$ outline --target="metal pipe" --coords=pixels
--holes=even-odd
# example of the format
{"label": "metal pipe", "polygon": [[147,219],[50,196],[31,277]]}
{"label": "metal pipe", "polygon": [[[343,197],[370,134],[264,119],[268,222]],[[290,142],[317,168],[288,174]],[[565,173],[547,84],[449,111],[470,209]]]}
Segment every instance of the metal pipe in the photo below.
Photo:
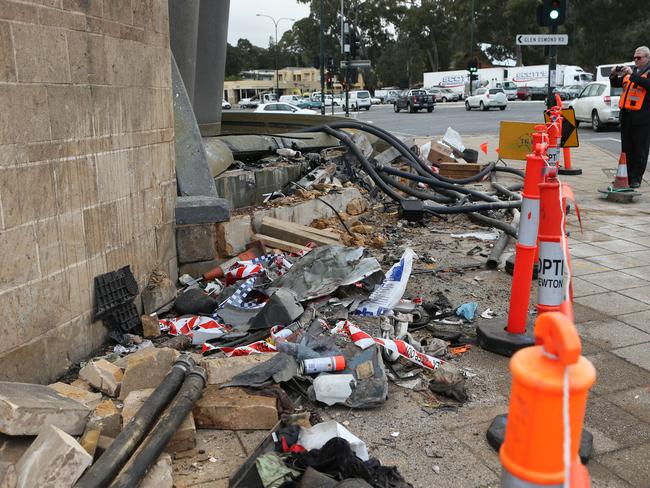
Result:
{"label": "metal pipe", "polygon": [[168,408],[154,428],[144,441],[140,449],[110,486],[110,488],[129,488],[138,486],[149,468],[158,458],[165,448],[169,441],[178,429],[202,394],[203,389],[207,383],[207,375],[204,369],[199,367],[194,367],[187,376],[180,390]]}
{"label": "metal pipe", "polygon": [[[486,263],[486,267],[489,269],[497,269],[501,259],[501,256],[512,238],[512,236],[505,232],[503,232],[492,249]],[[520,217],[520,212],[517,210],[513,210],[513,218],[510,224],[513,228],[517,229]]]}
{"label": "metal pipe", "polygon": [[75,488],[103,488],[116,476],[138,446],[155,421],[159,414],[179,390],[187,373],[196,365],[190,356],[182,355],[174,364],[171,370],[147,399],[135,416],[131,419],[105,452],[101,456],[85,473],[77,482]]}

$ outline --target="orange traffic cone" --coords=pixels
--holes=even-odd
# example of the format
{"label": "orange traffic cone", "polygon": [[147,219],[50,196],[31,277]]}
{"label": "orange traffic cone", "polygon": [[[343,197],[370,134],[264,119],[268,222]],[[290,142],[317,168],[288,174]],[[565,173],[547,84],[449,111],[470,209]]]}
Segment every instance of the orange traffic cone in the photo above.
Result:
{"label": "orange traffic cone", "polygon": [[629,185],[627,169],[626,156],[625,152],[621,152],[615,178],[611,186],[616,189],[625,189],[629,188]]}
{"label": "orange traffic cone", "polygon": [[[596,373],[592,364],[582,356],[580,338],[572,321],[563,314],[556,312],[548,312],[539,316],[535,325],[536,346],[523,349],[514,354],[510,363],[512,378],[511,398],[504,442],[500,450],[500,458],[503,468],[502,486],[537,488],[563,485],[568,472],[571,488],[585,488],[589,486],[588,472],[580,466],[578,454],[588,393],[596,378]],[[565,465],[565,454],[569,459],[569,466]]]}

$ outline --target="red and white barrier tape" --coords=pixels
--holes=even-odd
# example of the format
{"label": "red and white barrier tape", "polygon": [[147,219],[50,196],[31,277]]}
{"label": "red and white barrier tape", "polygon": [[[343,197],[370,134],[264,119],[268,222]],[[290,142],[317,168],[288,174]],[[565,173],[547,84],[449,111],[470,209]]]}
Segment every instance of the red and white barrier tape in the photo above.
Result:
{"label": "red and white barrier tape", "polygon": [[224,333],[228,332],[231,328],[217,322],[214,318],[202,316],[186,316],[182,317],[169,319],[160,319],[159,322],[161,331],[166,332],[170,335],[174,336],[179,335],[185,335],[189,337],[193,337],[193,332],[199,329],[222,329]]}
{"label": "red and white barrier tape", "polygon": [[236,347],[222,347],[214,346],[208,343],[204,343],[202,346],[202,353],[205,354],[207,353],[222,352],[228,357],[248,356],[254,354],[277,352],[276,347],[265,341],[258,341],[248,345]]}
{"label": "red and white barrier tape", "polygon": [[331,331],[333,334],[346,335],[361,349],[366,349],[372,345],[377,344],[422,367],[433,370],[437,369],[445,362],[437,358],[425,354],[418,351],[412,346],[406,342],[398,339],[385,339],[373,337],[360,329],[350,322],[346,320],[337,322],[336,327]]}

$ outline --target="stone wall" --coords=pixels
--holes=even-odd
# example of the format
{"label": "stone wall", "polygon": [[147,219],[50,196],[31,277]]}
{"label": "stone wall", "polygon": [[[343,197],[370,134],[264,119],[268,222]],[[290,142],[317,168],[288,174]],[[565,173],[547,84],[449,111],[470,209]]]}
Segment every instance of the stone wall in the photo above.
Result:
{"label": "stone wall", "polygon": [[100,347],[107,336],[102,323],[92,321],[94,276],[130,264],[142,288],[151,270],[157,267],[176,275],[176,258],[173,224],[176,195],[167,0],[0,0],[0,233],[0,379],[47,382]]}

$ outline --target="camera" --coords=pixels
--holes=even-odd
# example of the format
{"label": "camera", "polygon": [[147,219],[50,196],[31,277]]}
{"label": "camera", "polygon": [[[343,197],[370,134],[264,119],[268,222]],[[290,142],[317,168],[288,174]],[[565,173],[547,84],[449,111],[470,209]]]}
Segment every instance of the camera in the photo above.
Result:
{"label": "camera", "polygon": [[623,65],[617,65],[615,68],[615,72],[620,72],[624,70],[625,66]]}

